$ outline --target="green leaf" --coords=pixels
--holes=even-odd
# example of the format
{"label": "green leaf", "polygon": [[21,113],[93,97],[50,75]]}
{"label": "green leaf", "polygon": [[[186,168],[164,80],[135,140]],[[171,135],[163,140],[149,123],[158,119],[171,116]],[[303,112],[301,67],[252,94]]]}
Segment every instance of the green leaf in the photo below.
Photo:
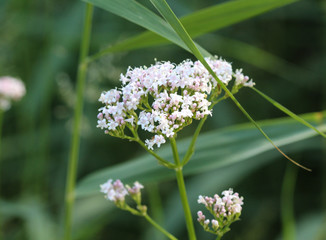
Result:
{"label": "green leaf", "polygon": [[325,138],[326,138],[326,134],[325,134],[300,117],[288,109],[271,98],[257,89],[253,87],[252,89],[257,92],[257,93],[268,101],[272,104],[277,108],[294,119],[306,126],[312,129]]}
{"label": "green leaf", "polygon": [[[247,123],[224,129],[201,134],[198,138],[195,155],[184,169],[185,175],[198,174],[207,171],[234,165],[236,163],[246,162],[251,160],[263,165],[265,159],[275,152],[273,146],[263,139],[259,133],[252,125]],[[174,178],[174,171],[165,168],[159,165],[152,156],[146,154],[128,162],[97,171],[84,178],[78,185],[76,190],[79,197],[99,194],[99,186],[110,178],[115,179],[120,179],[126,183],[130,183],[137,180],[143,183],[156,182]],[[294,151],[296,146],[301,150],[319,147],[315,144],[310,145],[306,142],[300,145],[300,141],[310,139],[318,134],[314,131],[304,127],[301,124],[290,118],[283,118],[260,123],[268,134],[275,139],[275,142],[280,146],[288,146],[288,151]],[[326,120],[321,121],[320,116],[326,112],[321,113],[314,113],[301,116],[304,120],[316,123],[320,123],[319,130],[326,130]],[[189,138],[178,141],[178,148],[181,158],[186,152],[191,138]],[[157,153],[166,159],[172,159],[172,154],[169,146],[165,145]]]}
{"label": "green leaf", "polygon": [[204,57],[200,52],[184,27],[174,13],[165,0],[150,0],[152,3],[165,19],[168,22],[178,35],[188,47],[191,51],[194,56],[203,64],[208,71],[214,78],[225,92],[232,100],[235,104],[242,112],[255,126],[262,134],[274,147],[277,150],[286,158],[294,164],[308,171],[312,171],[311,170],[299,164],[285,154],[271,139],[250,115],[242,106],[230,91],[225,85],[217,76],[208,64],[204,58]]}
{"label": "green leaf", "polygon": [[51,240],[58,239],[58,229],[56,224],[54,220],[48,211],[43,202],[36,198],[26,198],[26,197],[16,202],[9,202],[2,200],[0,202],[0,211],[2,218],[10,218],[14,219],[17,218],[23,220],[24,224],[24,230],[26,231],[27,239],[40,240],[45,240],[43,239]]}
{"label": "green leaf", "polygon": [[[214,49],[215,52],[223,54],[223,57],[231,57],[238,60],[246,63],[270,73],[277,76],[282,79],[286,80],[293,83],[299,87],[303,87],[306,89],[310,89],[314,86],[307,81],[299,80],[304,79],[312,75],[312,72],[300,66],[298,66],[272,53],[255,46],[238,40],[223,36],[219,35],[206,35],[205,40],[206,50]],[[300,79],[296,78],[301,75]]]}
{"label": "green leaf", "polygon": [[[267,0],[263,1],[259,0],[241,0],[237,1],[230,1],[225,3],[219,4],[200,10],[179,19],[188,31],[190,35],[194,38],[202,35],[242,21],[282,6],[295,2],[297,0]],[[160,45],[169,43],[164,35],[158,35],[153,32],[147,31],[143,33],[125,40],[103,50],[95,56],[99,57],[105,54],[120,51],[125,51],[147,47]],[[116,13],[120,16],[123,15]],[[173,42],[179,45],[177,42]]]}
{"label": "green leaf", "polygon": [[[188,50],[187,46],[181,41],[177,35],[169,25],[160,17],[142,5],[135,1],[131,0],[84,0],[84,1],[115,14],[149,30],[163,37],[187,50]],[[207,56],[211,55],[208,52],[197,45],[203,55]]]}

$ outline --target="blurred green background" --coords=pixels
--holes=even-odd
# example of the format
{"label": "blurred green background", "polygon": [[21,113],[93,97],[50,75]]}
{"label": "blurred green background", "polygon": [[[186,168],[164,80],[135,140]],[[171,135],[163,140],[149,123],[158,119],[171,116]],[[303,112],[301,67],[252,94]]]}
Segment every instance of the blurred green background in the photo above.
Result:
{"label": "blurred green background", "polygon": [[[44,240],[59,239],[62,231],[62,219],[65,182],[71,135],[73,113],[75,102],[75,83],[85,3],[77,1],[42,1],[0,0],[0,76],[10,75],[21,78],[26,83],[27,95],[9,111],[5,114],[1,149],[0,214],[2,238],[10,240],[19,239]],[[297,2],[202,36],[195,40],[207,50],[232,62],[234,68],[242,68],[256,83],[257,88],[298,114],[326,110],[326,1],[311,0]],[[194,214],[201,208],[196,203],[196,197],[200,194],[213,194],[231,186],[245,198],[242,220],[234,224],[225,239],[257,240],[282,239],[282,207],[289,211],[285,222],[292,226],[291,213],[292,207],[297,233],[295,239],[314,239],[325,240],[326,210],[326,146],[321,137],[315,137],[307,141],[294,144],[291,157],[313,170],[311,174],[292,165],[275,150],[263,155],[270,160],[244,171],[247,163],[241,163],[189,176],[186,180]],[[143,150],[136,144],[107,136],[96,127],[97,110],[101,105],[96,101],[102,91],[119,86],[119,73],[124,73],[129,66],[150,65],[155,59],[178,63],[187,58],[195,58],[174,44],[107,55],[90,65],[87,80],[82,128],[82,137],[78,173],[78,181],[95,171],[133,159],[143,154]],[[100,193],[92,196],[78,198],[75,210],[74,239],[146,239],[165,239],[143,220],[113,208],[112,203],[105,201]],[[175,181],[165,180],[146,184],[144,200],[155,209],[150,211],[154,217],[181,239],[187,239],[183,221]],[[142,28],[103,10],[95,8],[91,44],[91,53],[142,32]],[[252,91],[244,89],[236,96],[256,121],[284,117],[282,113]],[[213,114],[204,127],[205,132],[243,123],[248,121],[229,99],[216,106]],[[216,4],[216,1],[181,0],[168,2],[179,17]],[[197,223],[198,239],[215,239],[210,235],[202,232]],[[192,134],[195,126],[189,126],[181,137],[186,137]],[[153,10],[148,1],[139,1]]]}

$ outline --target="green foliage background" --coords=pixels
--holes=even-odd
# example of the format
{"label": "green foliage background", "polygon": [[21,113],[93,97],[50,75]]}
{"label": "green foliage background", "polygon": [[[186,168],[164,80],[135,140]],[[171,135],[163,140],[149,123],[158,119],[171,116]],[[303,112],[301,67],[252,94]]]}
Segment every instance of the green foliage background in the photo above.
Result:
{"label": "green foliage background", "polygon": [[[62,1],[34,1],[4,0],[0,2],[0,76],[9,75],[20,77],[26,84],[27,94],[22,101],[5,114],[1,151],[0,211],[1,231],[4,239],[24,239],[43,240],[60,239],[62,228],[62,218],[66,168],[70,144],[72,119],[75,102],[75,81],[84,10],[84,2]],[[194,215],[200,208],[196,201],[198,194],[213,194],[231,186],[246,198],[241,222],[236,223],[224,239],[282,239],[281,210],[293,208],[297,234],[295,239],[326,239],[325,229],[326,187],[325,141],[310,130],[288,119],[279,119],[285,116],[254,92],[247,89],[237,95],[238,99],[256,120],[271,120],[263,122],[263,129],[293,158],[314,171],[309,173],[289,164],[260,134],[251,124],[242,124],[248,121],[230,100],[220,103],[214,109],[214,114],[206,123],[203,134],[198,143],[198,151],[185,169],[189,198]],[[111,53],[93,62],[88,73],[85,99],[80,157],[78,173],[77,202],[74,212],[74,239],[165,239],[142,220],[116,209],[98,193],[98,183],[107,178],[121,178],[129,183],[136,180],[142,180],[146,183],[145,200],[149,205],[153,216],[181,239],[187,239],[178,194],[172,173],[159,167],[154,159],[146,155],[136,144],[109,137],[95,127],[98,105],[97,98],[102,91],[119,86],[118,78],[129,66],[150,65],[155,59],[176,62],[193,57],[180,47],[165,42],[146,32],[147,41],[137,35],[143,33],[144,28],[96,7],[94,14],[91,48],[92,55],[111,44]],[[306,115],[306,119],[325,130],[326,88],[326,61],[325,57],[326,39],[326,2],[314,0],[296,2],[226,27],[221,20],[207,19],[205,24],[197,25],[198,21],[184,18],[185,26],[206,34],[199,36],[195,35],[195,40],[208,51],[232,62],[235,68],[243,68],[245,73],[254,79],[259,89],[298,114],[320,112]],[[179,17],[228,1],[213,1],[182,0],[168,2]],[[193,125],[184,129],[178,142],[181,152],[194,129]],[[292,213],[282,212],[291,218],[285,218],[285,227],[293,224]],[[204,234],[198,226],[199,239],[213,239],[209,234]],[[151,10],[156,12],[148,1],[139,1]],[[287,168],[287,183],[297,183],[287,185],[282,182]],[[161,153],[169,156],[168,148],[162,148]],[[158,42],[164,45],[141,48]],[[122,15],[131,6],[126,4],[125,9],[121,8]],[[221,14],[234,11],[230,8],[222,10]],[[106,1],[96,0],[100,5]],[[219,23],[222,28],[215,31]]]}

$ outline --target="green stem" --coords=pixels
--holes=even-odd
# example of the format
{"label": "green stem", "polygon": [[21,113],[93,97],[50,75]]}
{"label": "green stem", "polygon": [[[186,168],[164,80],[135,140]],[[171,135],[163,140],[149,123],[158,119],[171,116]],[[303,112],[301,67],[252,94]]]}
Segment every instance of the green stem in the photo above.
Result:
{"label": "green stem", "polygon": [[177,240],[177,238],[173,236],[173,235],[168,232],[158,224],[151,218],[146,214],[145,216],[144,214],[145,219],[150,223],[158,230],[161,232],[170,239],[173,240]]}
{"label": "green stem", "polygon": [[[1,144],[2,142],[1,143],[2,137],[2,129],[3,121],[4,111],[0,109],[0,165],[1,163]],[[3,239],[3,232],[2,228],[3,229],[1,225],[2,215],[0,215],[0,239]],[[1,175],[2,176],[0,173],[0,179],[1,179]],[[1,164],[0,166],[0,171],[1,169]],[[1,180],[0,181],[0,186],[1,184]],[[0,195],[2,198],[1,194]]]}
{"label": "green stem", "polygon": [[3,121],[4,111],[0,109],[0,160],[1,158],[1,143],[2,131],[2,127]]}
{"label": "green stem", "polygon": [[295,230],[295,223],[293,209],[293,201],[295,185],[296,180],[297,170],[296,168],[293,168],[293,166],[288,164],[285,172],[282,189],[281,204],[281,214],[282,218],[283,234],[283,239],[290,240],[294,240],[296,239]]}
{"label": "green stem", "polygon": [[189,240],[196,240],[196,236],[192,217],[188,201],[187,196],[182,170],[182,166],[180,162],[179,156],[175,139],[170,137],[170,141],[173,153],[174,159],[176,165],[175,172],[176,170],[176,175],[179,191],[184,212],[187,229],[189,237]]}
{"label": "green stem", "polygon": [[93,6],[90,4],[86,4],[86,9],[83,32],[81,43],[79,63],[77,77],[77,100],[74,115],[73,132],[71,145],[70,154],[68,165],[68,170],[66,182],[65,201],[64,226],[64,240],[68,240],[71,239],[72,219],[72,213],[75,199],[74,188],[75,190],[76,176],[78,163],[78,159],[80,143],[80,128],[82,115],[83,105],[83,101],[87,68],[88,66],[85,60],[86,60],[89,50],[91,30],[93,10]]}
{"label": "green stem", "polygon": [[187,163],[190,159],[194,152],[195,148],[195,144],[198,136],[207,118],[207,116],[206,116],[202,119],[201,119],[196,129],[190,144],[186,153],[182,161],[182,166],[186,165]]}
{"label": "green stem", "polygon": [[143,141],[141,141],[138,137],[135,141],[141,145],[146,151],[152,155],[157,159],[159,163],[166,167],[171,168],[169,169],[174,169],[176,166],[168,161],[164,159],[158,155],[153,151],[147,148]]}

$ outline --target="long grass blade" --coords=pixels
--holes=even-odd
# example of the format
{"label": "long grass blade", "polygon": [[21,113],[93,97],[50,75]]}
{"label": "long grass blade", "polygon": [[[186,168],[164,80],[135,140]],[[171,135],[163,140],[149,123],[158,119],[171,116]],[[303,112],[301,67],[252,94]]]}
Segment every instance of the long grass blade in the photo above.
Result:
{"label": "long grass blade", "polygon": [[256,127],[271,144],[286,158],[294,164],[308,171],[311,171],[311,169],[305,167],[296,162],[288,156],[280,149],[274,143],[263,130],[249,114],[241,105],[233,95],[216,75],[205,60],[195,45],[193,41],[179,20],[166,2],[165,0],[150,0],[152,3],[165,19],[171,26],[188,47],[192,52],[198,60],[200,60],[205,67],[221,86],[223,89],[230,97],[236,105],[243,113]]}
{"label": "long grass blade", "polygon": [[[140,26],[153,32],[163,37],[185,49],[189,51],[187,46],[178,36],[168,24],[160,17],[156,14],[139,3],[133,0],[83,0],[86,2],[103,9],[108,11]],[[197,45],[198,48],[204,56],[210,56],[210,54],[204,49],[201,46]],[[89,58],[89,62],[103,55],[101,52]]]}
{"label": "long grass blade", "polygon": [[[267,159],[274,160],[278,159],[279,154],[275,151],[272,145],[264,139],[251,123],[246,123],[226,128],[203,133],[199,135],[195,154],[184,170],[186,176],[197,174],[234,165],[239,166],[242,162],[244,166],[250,162],[262,165]],[[100,184],[104,182],[109,178],[119,178],[127,183],[131,183],[137,179],[139,181],[143,183],[149,183],[169,180],[174,178],[174,172],[160,166],[150,154],[144,154],[127,162],[113,166],[91,173],[78,184],[77,189],[77,196],[85,196],[99,193],[98,189]],[[276,140],[278,145],[283,147],[287,147],[291,153],[314,148],[319,148],[323,146],[315,143],[318,139],[312,140],[318,134],[311,129],[305,127],[290,117],[282,118],[259,122],[264,128],[268,134]],[[178,150],[181,156],[185,155],[192,138],[189,137],[178,141]],[[173,158],[170,146],[166,145],[161,148],[157,153],[168,160]],[[308,122],[318,123],[318,113],[311,113],[300,116]],[[326,121],[324,118],[323,122],[319,122],[321,130],[326,130]],[[326,114],[325,110],[322,114]]]}
{"label": "long grass blade", "polygon": [[312,129],[325,138],[326,138],[326,134],[322,132],[300,117],[285,107],[279,103],[262,92],[258,90],[259,89],[253,87],[252,89],[257,92],[257,93],[268,101],[272,104],[277,108],[289,116],[306,126]]}
{"label": "long grass blade", "polygon": [[[180,20],[188,31],[191,37],[197,37],[202,35],[208,33],[253,17],[282,6],[295,2],[297,0],[267,0],[263,1],[259,0],[239,0],[237,1],[231,1],[205,8],[180,18]],[[154,32],[147,31],[145,32],[117,43],[102,50],[94,56],[95,59],[109,53],[120,51],[125,51],[160,45],[169,43],[165,36],[155,34]],[[114,12],[118,15],[123,17],[122,13],[115,11]],[[126,6],[121,6],[121,9],[132,7],[128,5]],[[95,4],[96,4],[94,0],[89,0]],[[173,43],[175,43],[179,45],[178,41]],[[130,5],[134,5],[133,1]],[[185,47],[183,44],[181,47]]]}

